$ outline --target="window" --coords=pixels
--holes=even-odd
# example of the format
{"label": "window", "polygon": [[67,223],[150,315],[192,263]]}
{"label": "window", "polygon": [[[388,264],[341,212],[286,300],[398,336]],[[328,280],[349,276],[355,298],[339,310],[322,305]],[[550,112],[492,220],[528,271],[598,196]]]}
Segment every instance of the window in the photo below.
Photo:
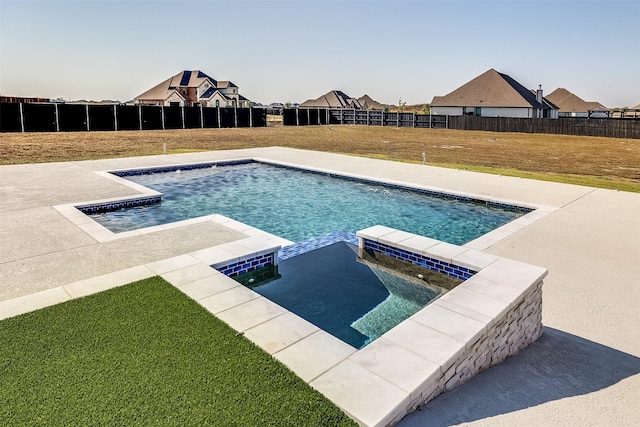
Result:
{"label": "window", "polygon": [[215,101],[215,106],[218,107],[220,107],[220,101],[218,100]]}

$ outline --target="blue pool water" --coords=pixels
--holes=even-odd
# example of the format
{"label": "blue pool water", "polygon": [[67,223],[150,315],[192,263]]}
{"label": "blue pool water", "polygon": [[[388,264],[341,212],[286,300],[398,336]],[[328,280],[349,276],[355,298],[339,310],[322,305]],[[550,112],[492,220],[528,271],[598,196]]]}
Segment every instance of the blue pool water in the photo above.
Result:
{"label": "blue pool water", "polygon": [[381,185],[357,182],[258,163],[245,164],[130,176],[126,178],[164,194],[161,203],[91,214],[95,220],[114,232],[122,232],[212,214],[221,214],[295,242],[339,230],[353,232],[378,224],[456,244],[464,244],[520,216],[523,212],[490,207],[484,204],[445,199],[387,187]]}
{"label": "blue pool water", "polygon": [[407,277],[357,261],[357,248],[344,242],[340,242],[281,261],[278,265],[278,271],[281,277],[267,283],[252,288],[253,290],[356,348],[363,347],[418,311],[446,291],[426,287]]}

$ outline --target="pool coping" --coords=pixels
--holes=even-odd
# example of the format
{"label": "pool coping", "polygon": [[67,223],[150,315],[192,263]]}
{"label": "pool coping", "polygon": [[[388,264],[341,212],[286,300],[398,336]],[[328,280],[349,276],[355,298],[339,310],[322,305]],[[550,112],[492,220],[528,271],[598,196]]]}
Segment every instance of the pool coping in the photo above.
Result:
{"label": "pool coping", "polygon": [[[94,172],[138,191],[140,195],[55,205],[55,209],[98,242],[110,241],[205,221],[214,221],[250,237],[58,287],[10,300],[0,302],[0,319],[16,315],[157,275],[173,284],[208,310],[286,365],[301,378],[333,401],[355,420],[364,425],[386,425],[399,419],[413,400],[433,386],[433,382],[473,340],[485,331],[528,290],[540,283],[547,273],[545,269],[487,254],[483,250],[556,210],[547,206],[527,204],[533,211],[462,246],[458,246],[380,226],[359,231],[359,237],[365,237],[461,265],[477,271],[473,277],[393,329],[362,350],[357,350],[212,268],[214,264],[228,262],[278,249],[292,242],[221,215],[211,215],[124,233],[113,233],[86,216],[76,206],[136,199],[158,195],[159,193],[105,171]],[[427,357],[418,349],[393,337],[416,333],[416,329],[427,333],[433,345],[446,349],[435,356]],[[452,320],[442,324],[426,326],[420,319],[431,317],[429,313],[435,310],[446,313]],[[477,298],[479,294],[486,302],[480,311],[464,302],[470,293]],[[496,286],[468,289],[475,282],[488,282]],[[439,190],[437,188],[403,183],[409,187]],[[525,205],[508,200],[490,199],[499,203]],[[483,199],[475,194],[456,192],[462,196]],[[420,375],[406,371],[407,367],[419,368]],[[316,169],[324,173],[346,174],[326,169]],[[377,180],[382,183],[399,184],[403,181]],[[288,165],[284,162],[263,161],[269,163]],[[389,364],[389,354],[393,354],[393,363]]]}

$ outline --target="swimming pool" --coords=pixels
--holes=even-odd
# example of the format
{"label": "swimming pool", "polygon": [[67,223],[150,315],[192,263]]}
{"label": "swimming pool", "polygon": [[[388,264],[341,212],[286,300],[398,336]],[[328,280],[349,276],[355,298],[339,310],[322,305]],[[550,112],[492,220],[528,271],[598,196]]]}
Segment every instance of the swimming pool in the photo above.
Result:
{"label": "swimming pool", "polygon": [[297,242],[338,230],[352,232],[378,224],[456,244],[464,244],[517,218],[528,211],[515,208],[503,208],[476,201],[463,200],[445,195],[421,194],[406,188],[398,188],[370,181],[347,179],[255,162],[241,164],[201,166],[191,169],[177,167],[157,173],[130,172],[122,174],[125,178],[164,194],[161,202],[97,212],[85,212],[96,221],[115,233],[138,229],[213,214],[221,214],[292,241]]}
{"label": "swimming pool", "polygon": [[345,242],[337,242],[330,245],[279,261],[277,277],[252,286],[248,281],[248,286],[258,293],[356,348],[362,348],[445,293],[446,289],[426,284],[419,279],[361,260],[357,254],[358,248]]}

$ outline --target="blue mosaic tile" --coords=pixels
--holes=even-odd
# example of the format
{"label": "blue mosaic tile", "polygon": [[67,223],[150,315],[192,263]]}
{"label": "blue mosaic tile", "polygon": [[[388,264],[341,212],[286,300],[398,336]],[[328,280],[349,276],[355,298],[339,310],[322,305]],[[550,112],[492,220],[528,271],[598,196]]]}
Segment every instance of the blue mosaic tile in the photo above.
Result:
{"label": "blue mosaic tile", "polygon": [[217,270],[222,273],[230,277],[234,277],[234,276],[247,273],[264,267],[270,266],[274,264],[274,254],[267,254],[241,260],[230,264],[218,267]]}
{"label": "blue mosaic tile", "polygon": [[427,257],[420,254],[400,249],[384,244],[372,241],[364,238],[364,249],[371,250],[393,258],[402,260],[411,264],[421,266],[430,270],[446,274],[451,277],[463,280],[470,278],[477,272],[464,267]]}
{"label": "blue mosaic tile", "polygon": [[144,197],[114,202],[100,203],[88,205],[76,206],[77,209],[86,214],[91,213],[105,212],[117,210],[122,208],[140,206],[161,203],[161,196],[151,196],[149,197]]}

